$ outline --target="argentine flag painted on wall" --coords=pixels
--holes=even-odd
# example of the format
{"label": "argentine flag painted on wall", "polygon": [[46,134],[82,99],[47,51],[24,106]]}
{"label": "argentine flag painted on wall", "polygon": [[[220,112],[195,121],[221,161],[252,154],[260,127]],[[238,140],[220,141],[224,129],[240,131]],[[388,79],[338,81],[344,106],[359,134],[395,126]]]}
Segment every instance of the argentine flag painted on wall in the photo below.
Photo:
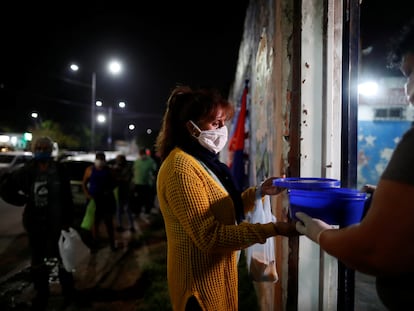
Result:
{"label": "argentine flag painted on wall", "polygon": [[245,154],[244,150],[245,146],[245,140],[247,135],[245,127],[247,110],[248,82],[247,80],[241,99],[240,107],[235,117],[232,127],[229,143],[229,162],[228,162],[232,175],[240,190],[244,190],[245,186],[245,182],[247,174],[245,168]]}

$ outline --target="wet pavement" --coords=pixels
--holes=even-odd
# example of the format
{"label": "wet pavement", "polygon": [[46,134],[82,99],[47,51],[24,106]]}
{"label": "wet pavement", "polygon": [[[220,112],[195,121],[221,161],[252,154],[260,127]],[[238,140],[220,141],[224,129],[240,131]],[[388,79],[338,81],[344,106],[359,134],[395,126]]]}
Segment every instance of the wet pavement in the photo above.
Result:
{"label": "wet pavement", "polygon": [[[151,260],[154,247],[159,247],[155,252],[165,252],[166,248],[165,234],[163,230],[163,225],[160,213],[154,213],[150,219],[150,223],[137,217],[136,222],[137,231],[133,233],[126,231],[116,234],[118,249],[114,252],[108,247],[109,243],[103,239],[101,247],[81,264],[74,274],[76,287],[79,293],[80,300],[76,303],[65,305],[57,278],[57,270],[52,259],[49,263],[52,269],[50,280],[51,294],[47,311],[70,311],[74,310],[85,311],[126,311],[145,310],[140,306],[143,304],[145,292],[150,282],[143,273],[143,267]],[[18,215],[16,217],[0,218],[0,225],[1,230],[0,243],[1,254],[0,259],[0,311],[25,311],[30,310],[31,300],[34,295],[34,290],[30,281],[27,242],[27,237],[19,224],[21,221]],[[374,277],[355,272],[355,311],[382,311],[386,310],[379,300],[375,290]],[[100,234],[105,233],[105,229],[101,227]],[[15,209],[14,212],[20,213],[20,209]],[[166,310],[161,307],[156,310]]]}
{"label": "wet pavement", "polygon": [[[152,231],[152,223],[162,216],[158,214],[150,216],[150,222],[141,220],[137,216],[136,225],[137,230],[133,233],[128,230],[120,233],[116,233],[117,251],[112,251],[109,246],[109,242],[102,238],[102,244],[96,253],[91,253],[89,257],[82,262],[74,273],[75,283],[78,300],[68,304],[64,302],[57,276],[56,259],[49,260],[47,264],[51,266],[51,272],[49,281],[51,293],[47,310],[60,310],[65,311],[78,310],[83,311],[96,310],[121,311],[138,310],[147,285],[145,280],[142,276],[143,267],[149,259],[149,244],[165,244],[165,236],[158,234],[158,239],[156,232],[163,229],[159,225],[154,232],[155,238],[145,232]],[[28,259],[21,261],[17,260],[13,263],[13,257],[2,267],[3,274],[0,278],[0,311],[23,311],[30,310],[31,301],[35,293],[30,280]],[[19,243],[23,244],[27,243],[27,238],[22,234]],[[100,228],[100,234],[105,233],[105,228]],[[17,245],[15,239],[13,243],[9,243],[8,248],[12,245]],[[4,273],[5,269],[11,268],[8,273]]]}

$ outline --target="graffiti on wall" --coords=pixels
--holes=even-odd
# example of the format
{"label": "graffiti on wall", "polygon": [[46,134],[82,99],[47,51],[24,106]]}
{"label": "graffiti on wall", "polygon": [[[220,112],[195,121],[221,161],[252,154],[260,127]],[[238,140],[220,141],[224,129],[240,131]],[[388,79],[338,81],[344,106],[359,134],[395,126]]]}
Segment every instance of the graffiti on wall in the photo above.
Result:
{"label": "graffiti on wall", "polygon": [[274,112],[268,107],[273,107],[273,92],[272,83],[273,55],[272,44],[269,44],[266,34],[266,30],[264,27],[259,43],[257,51],[254,70],[252,72],[252,83],[254,83],[254,91],[252,95],[251,102],[252,107],[251,112],[251,127],[255,137],[252,137],[252,149],[255,150],[255,158],[253,172],[256,172],[256,179],[261,180],[271,175],[273,142],[274,132],[273,121],[274,123]]}

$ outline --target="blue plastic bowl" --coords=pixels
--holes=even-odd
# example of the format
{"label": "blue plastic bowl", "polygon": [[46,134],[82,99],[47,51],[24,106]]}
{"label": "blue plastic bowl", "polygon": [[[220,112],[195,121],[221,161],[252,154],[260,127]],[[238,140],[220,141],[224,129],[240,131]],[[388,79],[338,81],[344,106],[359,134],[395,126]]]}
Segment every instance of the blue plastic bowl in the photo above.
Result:
{"label": "blue plastic bowl", "polygon": [[333,188],[329,189],[308,191],[309,190],[290,189],[288,192],[290,213],[292,219],[297,220],[295,213],[300,211],[305,213],[314,218],[320,219],[332,225],[338,225],[343,227],[360,222],[363,214],[365,199],[366,201],[366,193],[360,192],[358,190],[347,188]]}
{"label": "blue plastic bowl", "polygon": [[328,178],[303,177],[290,177],[288,178],[278,178],[272,181],[274,186],[286,188],[291,189],[296,189],[317,190],[331,188],[340,188],[340,180]]}

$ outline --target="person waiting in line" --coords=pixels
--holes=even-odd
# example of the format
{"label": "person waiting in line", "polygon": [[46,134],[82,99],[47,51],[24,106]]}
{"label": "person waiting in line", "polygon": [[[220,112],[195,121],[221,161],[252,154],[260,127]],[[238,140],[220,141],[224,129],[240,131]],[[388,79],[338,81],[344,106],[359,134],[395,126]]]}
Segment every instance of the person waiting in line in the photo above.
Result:
{"label": "person waiting in line", "polygon": [[144,148],[140,148],[139,153],[139,157],[134,161],[133,166],[133,180],[134,188],[132,202],[137,215],[139,215],[141,219],[148,223],[149,220],[148,218],[152,208],[154,207],[154,192],[155,176],[157,169],[157,165],[155,161],[152,157],[147,154],[147,150]]}
{"label": "person waiting in line", "polygon": [[84,174],[82,183],[83,190],[87,200],[94,200],[96,205],[94,227],[94,234],[93,241],[88,243],[95,252],[96,252],[99,233],[100,232],[99,227],[102,222],[105,224],[108,237],[111,249],[114,251],[116,250],[113,219],[116,209],[116,202],[114,192],[116,185],[116,180],[112,170],[106,163],[106,157],[104,152],[97,152],[95,156],[95,162],[86,168]]}
{"label": "person waiting in line", "polygon": [[8,203],[20,206],[25,205],[23,216],[23,224],[28,236],[31,259],[30,273],[36,294],[32,301],[31,309],[37,311],[46,310],[50,294],[49,283],[50,266],[47,265],[47,259],[58,258],[58,275],[66,305],[74,301],[76,292],[72,273],[64,269],[58,247],[58,242],[62,229],[67,231],[73,226],[74,216],[74,210],[69,176],[63,164],[54,161],[52,156],[53,142],[49,137],[39,137],[33,144],[33,149],[34,158],[15,171],[3,176],[0,188],[0,196]]}
{"label": "person waiting in line", "polygon": [[174,311],[195,310],[213,310],[234,311],[238,310],[238,257],[239,251],[256,243],[264,243],[267,238],[278,235],[298,235],[294,223],[279,222],[262,224],[252,224],[244,221],[244,214],[253,209],[256,199],[264,195],[277,195],[283,190],[273,185],[274,178],[269,178],[257,187],[251,187],[242,192],[238,190],[228,167],[219,160],[219,153],[227,143],[227,128],[225,124],[234,114],[233,106],[214,90],[202,89],[194,90],[187,86],[178,86],[172,92],[168,100],[161,130],[157,138],[156,147],[162,160],[157,179],[157,193],[161,212],[164,220],[167,237],[167,278],[172,306]]}
{"label": "person waiting in line", "polygon": [[[414,210],[413,206],[414,198],[414,126],[403,135],[397,146],[376,187],[370,188],[373,192],[370,206],[360,223],[346,228],[335,229],[319,219],[314,219],[303,213],[295,213],[298,219],[297,226],[298,231],[320,245],[322,249],[351,268],[376,277],[376,289],[379,297],[385,306],[391,310],[404,310],[411,309],[412,301],[414,294],[414,249],[413,245],[414,237]],[[398,65],[406,78],[405,90],[407,98],[410,104],[414,104],[414,20],[405,26],[400,36],[395,39],[393,48],[389,55],[390,66]]]}
{"label": "person waiting in line", "polygon": [[129,166],[125,155],[119,154],[116,158],[113,168],[117,186],[117,210],[116,214],[117,218],[117,231],[122,233],[125,229],[123,227],[123,215],[125,214],[127,218],[130,232],[136,232],[134,221],[134,217],[130,208],[129,203],[130,193],[132,178],[132,168]]}

